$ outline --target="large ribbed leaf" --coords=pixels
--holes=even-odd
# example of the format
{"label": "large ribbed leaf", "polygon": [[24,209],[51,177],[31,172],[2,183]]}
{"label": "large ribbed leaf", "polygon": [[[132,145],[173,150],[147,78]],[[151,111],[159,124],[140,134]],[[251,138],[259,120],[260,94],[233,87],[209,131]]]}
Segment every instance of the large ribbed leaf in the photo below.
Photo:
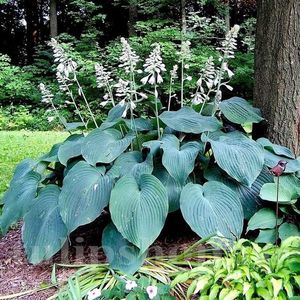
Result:
{"label": "large ribbed leaf", "polygon": [[4,203],[3,212],[0,218],[0,225],[2,233],[6,233],[10,225],[14,223],[24,216],[24,215],[31,207],[34,201],[37,191],[38,185],[41,179],[41,175],[34,171],[30,171],[12,184],[9,189],[4,195]]}
{"label": "large ribbed leaf", "polygon": [[264,151],[265,153],[265,164],[270,168],[272,168],[277,165],[280,160],[284,160],[288,162],[284,173],[292,173],[300,171],[300,160],[294,159],[292,159],[274,154],[274,153],[265,149]]}
{"label": "large ribbed leaf", "polygon": [[69,159],[80,156],[81,154],[81,148],[84,137],[82,134],[74,134],[66,139],[66,141],[59,147],[58,152],[58,158],[61,164],[65,165],[66,166]]}
{"label": "large ribbed leaf", "polygon": [[[249,230],[266,229],[271,229],[275,228],[276,224],[276,215],[274,210],[269,208],[262,208],[252,216],[253,217],[249,220],[247,228],[247,233]],[[282,224],[283,219],[281,218],[282,219],[278,219],[278,224]]]}
{"label": "large ribbed leaf", "polygon": [[151,121],[147,119],[141,118],[136,118],[132,119],[124,119],[124,121],[127,127],[135,132],[136,131],[149,131],[153,129],[153,127]]}
{"label": "large ribbed leaf", "polygon": [[191,172],[194,170],[195,160],[201,148],[199,143],[195,142],[188,142],[180,147],[180,142],[175,135],[170,134],[163,136],[162,141],[163,142],[161,147],[164,152],[162,158],[162,162],[163,166],[167,169],[170,175],[177,181],[183,185]]}
{"label": "large ribbed leaf", "polygon": [[164,123],[170,128],[180,132],[199,134],[199,133],[215,131],[221,128],[221,124],[219,122],[215,117],[211,117],[203,116],[196,112],[192,108],[184,107],[177,111],[167,111],[162,113],[159,117],[162,121]]}
{"label": "large ribbed leaf", "polygon": [[295,155],[291,150],[286,147],[279,145],[271,143],[267,138],[260,138],[256,141],[260,144],[267,150],[272,152],[278,155],[293,159],[295,159]]}
{"label": "large ribbed leaf", "polygon": [[183,188],[180,199],[180,207],[184,218],[191,228],[194,231],[201,237],[205,237],[210,235],[219,233],[228,238],[233,239],[239,238],[242,232],[243,226],[243,210],[239,199],[236,193],[231,189],[225,185],[219,182],[210,181],[203,186],[196,184],[189,183]]}
{"label": "large ribbed leaf", "polygon": [[211,168],[205,172],[205,178],[210,181],[218,181],[223,183],[234,190],[239,196],[239,198],[243,207],[244,215],[245,219],[250,219],[257,211],[261,206],[261,201],[259,197],[260,191],[262,186],[266,183],[273,182],[273,177],[269,171],[265,166],[262,171],[250,188],[249,187],[231,178],[225,173],[221,171],[222,170],[217,167]]}
{"label": "large ribbed leaf", "polygon": [[63,144],[61,143],[57,143],[59,144],[55,144],[51,149],[50,152],[42,156],[39,160],[43,162],[47,162],[51,163],[54,162],[58,162],[58,153],[59,147]]}
{"label": "large ribbed leaf", "polygon": [[109,111],[108,115],[106,120],[101,124],[100,129],[103,130],[110,128],[117,124],[122,118],[122,116],[126,109],[126,105],[122,105],[118,104]]}
{"label": "large ribbed leaf", "polygon": [[140,253],[144,253],[146,250],[154,241],[157,238],[163,227],[168,213],[168,201],[166,189],[158,179],[152,175],[146,174],[142,174],[138,183],[133,176],[124,176],[118,181],[112,191],[110,201],[110,211],[113,222],[122,236],[140,249]]}
{"label": "large ribbed leaf", "polygon": [[[290,204],[299,197],[300,197],[300,181],[296,176],[292,175],[285,175],[280,177],[278,199],[279,203],[286,204]],[[264,184],[261,189],[260,193],[260,197],[264,200],[275,202],[277,201],[277,180],[276,178],[276,182]]]}
{"label": "large ribbed leaf", "polygon": [[37,164],[37,162],[31,159],[25,159],[18,164],[14,172],[13,178],[12,179],[10,183],[10,185],[11,185],[15,184],[13,183],[19,180],[24,176],[30,172],[33,171]]}
{"label": "large ribbed leaf", "polygon": [[102,237],[102,246],[111,268],[118,270],[126,274],[130,275],[135,273],[142,265],[147,254],[147,251],[141,255],[139,248],[127,241],[117,230],[113,223],[109,223],[106,227],[103,232]]}
{"label": "large ribbed leaf", "polygon": [[264,152],[262,146],[254,141],[239,133],[234,132],[221,136],[220,136],[218,140],[208,139],[212,147],[213,153],[218,165],[233,178],[239,182],[243,183],[248,186],[251,186],[261,172],[263,168],[264,162]]}
{"label": "large ribbed leaf", "polygon": [[[282,241],[285,240],[290,237],[296,236],[300,236],[300,231],[297,225],[290,223],[286,223],[285,221],[279,228],[279,237]],[[299,265],[299,262],[298,263]]]}
{"label": "large ribbed leaf", "polygon": [[62,248],[67,238],[67,229],[59,213],[58,202],[60,190],[56,185],[49,185],[41,190],[34,204],[29,212],[24,217],[24,223],[22,233],[22,237],[26,253],[29,261],[34,264],[37,264],[52,257],[57,252]]}
{"label": "large ribbed leaf", "polygon": [[263,120],[260,113],[259,109],[254,108],[249,102],[242,98],[237,97],[233,97],[229,99],[222,101],[219,105],[219,107],[222,112],[227,119],[232,122],[237,124],[252,123],[258,123]]}
{"label": "large ribbed leaf", "polygon": [[134,134],[130,133],[123,138],[121,132],[115,129],[109,129],[102,131],[99,127],[87,135],[83,142],[82,147],[82,154],[84,158],[89,164],[94,165],[98,163],[110,163],[116,159],[119,155],[125,151],[130,144],[134,137]]}
{"label": "large ribbed leaf", "polygon": [[153,170],[153,158],[151,154],[148,155],[145,161],[143,161],[142,153],[137,151],[133,151],[131,152],[126,152],[121,154],[115,161],[112,168],[109,170],[108,174],[112,175],[114,177],[122,177],[126,175],[132,175],[138,180],[141,174],[151,174]]}
{"label": "large ribbed leaf", "polygon": [[88,163],[81,161],[74,166],[68,173],[66,177],[64,178],[62,190],[59,199],[59,207],[62,218],[67,227],[69,233],[73,231],[78,227],[82,225],[87,224],[95,220],[101,213],[104,207],[107,206],[110,196],[111,190],[113,185],[113,181],[111,177],[105,174],[105,167],[98,168],[92,167]]}
{"label": "large ribbed leaf", "polygon": [[169,203],[169,212],[172,212],[178,210],[180,206],[180,196],[183,186],[170,175],[166,169],[162,166],[160,167],[156,167],[154,171],[153,170],[153,175],[159,179],[167,190],[168,199]]}

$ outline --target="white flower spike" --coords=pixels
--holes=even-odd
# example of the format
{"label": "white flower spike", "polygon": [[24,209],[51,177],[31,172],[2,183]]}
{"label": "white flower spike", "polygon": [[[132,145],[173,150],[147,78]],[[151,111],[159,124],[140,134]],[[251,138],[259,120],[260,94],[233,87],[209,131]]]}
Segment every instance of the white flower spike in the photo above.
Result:
{"label": "white flower spike", "polygon": [[161,77],[162,72],[166,71],[165,65],[162,60],[161,53],[161,48],[159,44],[154,44],[155,47],[146,60],[144,66],[145,70],[143,71],[148,74],[148,75],[141,79],[141,81],[144,85],[148,83],[152,85],[157,84],[159,84],[163,82],[163,80],[162,75]]}

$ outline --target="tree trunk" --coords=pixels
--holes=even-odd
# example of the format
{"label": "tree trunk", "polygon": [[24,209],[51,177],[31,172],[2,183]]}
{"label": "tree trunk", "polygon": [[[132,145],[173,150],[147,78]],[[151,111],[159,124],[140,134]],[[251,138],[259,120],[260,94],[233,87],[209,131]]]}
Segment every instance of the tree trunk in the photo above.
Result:
{"label": "tree trunk", "polygon": [[230,31],[231,27],[230,22],[231,21],[230,18],[230,5],[229,0],[224,3],[224,16],[226,29],[226,33]]}
{"label": "tree trunk", "polygon": [[187,26],[186,13],[186,0],[181,0],[181,21],[182,31],[183,35],[185,35],[187,30]]}
{"label": "tree trunk", "polygon": [[27,62],[30,63],[33,61],[33,56],[35,51],[34,49],[38,42],[39,38],[39,15],[38,4],[37,0],[25,0],[25,17],[27,25],[27,30],[26,34],[27,44],[26,46],[27,50]]}
{"label": "tree trunk", "polygon": [[50,34],[51,38],[55,38],[57,36],[58,32],[57,14],[57,0],[50,0]]}
{"label": "tree trunk", "polygon": [[128,35],[130,36],[134,36],[135,34],[135,27],[134,27],[137,20],[138,14],[136,0],[131,0],[130,2],[129,0],[129,4],[128,13],[129,13],[128,20]]}
{"label": "tree trunk", "polygon": [[300,154],[300,59],[299,55],[300,35],[300,0],[258,0],[258,13],[255,58],[255,84],[254,91],[255,105],[261,109],[266,122],[259,125],[254,132],[254,137],[266,136],[273,142],[284,145],[290,148],[298,155]]}

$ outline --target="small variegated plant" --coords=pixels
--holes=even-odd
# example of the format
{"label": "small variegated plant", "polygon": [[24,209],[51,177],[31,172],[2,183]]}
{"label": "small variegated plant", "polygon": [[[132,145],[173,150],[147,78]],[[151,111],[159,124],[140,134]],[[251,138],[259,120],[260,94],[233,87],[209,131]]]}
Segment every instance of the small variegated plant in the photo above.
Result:
{"label": "small variegated plant", "polygon": [[291,299],[297,299],[300,292],[300,237],[291,237],[282,243],[279,248],[270,244],[261,247],[257,244],[243,239],[239,240],[223,257],[210,260],[200,263],[187,271],[178,273],[170,287],[174,287],[185,282],[189,284],[186,294],[186,299],[243,299],[247,300],[256,299],[280,299],[284,300]]}
{"label": "small variegated plant", "polygon": [[[253,216],[261,206],[260,194],[262,186],[274,180],[268,169],[282,159],[288,160],[286,175],[300,171],[300,161],[287,149],[271,143],[252,140],[245,130],[252,124],[263,120],[258,109],[242,98],[223,99],[223,89],[231,89],[229,81],[233,74],[229,67],[230,61],[234,56],[238,26],[234,26],[219,47],[219,60],[209,59],[201,72],[194,92],[181,91],[180,97],[174,96],[172,85],[177,81],[188,80],[189,49],[192,45],[186,41],[182,44],[179,64],[167,72],[163,59],[162,46],[156,43],[144,64],[126,39],[122,39],[122,51],[119,63],[122,70],[119,77],[106,66],[96,65],[97,84],[104,98],[100,105],[111,108],[103,124],[98,124],[77,78],[77,65],[56,41],[51,41],[57,66],[57,77],[61,90],[66,92],[81,120],[80,125],[94,124],[95,130],[72,133],[63,143],[54,145],[51,151],[36,161],[28,159],[19,164],[4,199],[4,210],[0,220],[1,230],[5,233],[13,223],[22,218],[24,222],[22,238],[29,261],[36,264],[51,257],[60,250],[70,234],[80,226],[90,223],[102,215],[104,210],[109,211],[112,222],[103,230],[102,245],[112,268],[119,269],[126,273],[133,273],[142,265],[148,250],[158,237],[170,212],[180,210],[187,224],[201,237],[214,235],[226,237],[230,242],[241,237],[245,220]],[[42,84],[43,101],[50,105],[59,117],[59,112],[51,92]],[[159,84],[171,75],[169,91],[164,95]],[[83,118],[78,103],[79,96],[85,106],[89,120]],[[295,185],[299,184],[299,172],[295,177]],[[181,108],[175,112],[172,108],[176,106]],[[78,95],[73,94],[78,87]]]}

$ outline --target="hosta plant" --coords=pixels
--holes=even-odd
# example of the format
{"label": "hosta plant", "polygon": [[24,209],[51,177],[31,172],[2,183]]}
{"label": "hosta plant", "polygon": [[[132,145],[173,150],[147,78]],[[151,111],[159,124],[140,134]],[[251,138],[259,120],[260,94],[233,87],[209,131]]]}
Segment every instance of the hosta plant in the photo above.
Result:
{"label": "hosta plant", "polygon": [[[77,111],[80,127],[89,128],[93,123],[96,128],[88,132],[71,134],[63,143],[54,145],[50,152],[41,157],[38,161],[25,160],[17,167],[9,189],[4,197],[4,209],[1,218],[1,230],[5,233],[11,224],[22,218],[24,222],[22,234],[24,245],[29,261],[35,264],[51,257],[63,246],[70,234],[80,226],[91,223],[105,211],[110,213],[112,222],[103,230],[102,245],[112,267],[133,274],[142,264],[149,248],[159,235],[170,212],[181,210],[183,217],[193,231],[201,237],[216,235],[224,237],[230,241],[238,239],[243,231],[244,219],[248,219],[260,208],[259,194],[264,183],[272,183],[273,179],[267,168],[273,166],[283,157],[288,159],[287,174],[300,171],[300,162],[285,148],[279,148],[268,141],[268,145],[252,140],[246,132],[249,123],[258,123],[263,119],[258,109],[254,108],[245,100],[238,97],[223,100],[223,89],[231,89],[228,83],[233,74],[227,65],[234,54],[238,29],[236,25],[227,35],[219,48],[220,56],[219,63],[210,58],[200,73],[196,89],[190,98],[188,91],[181,91],[180,97],[175,98],[170,87],[170,95],[162,95],[159,86],[167,72],[163,63],[160,44],[153,45],[153,50],[142,66],[140,58],[126,40],[122,39],[123,50],[120,61],[123,77],[115,80],[109,72],[97,65],[97,84],[105,94],[101,106],[111,106],[106,120],[100,125],[90,108],[76,75],[77,65],[65,56],[60,47],[55,50],[58,72],[62,87],[70,97],[75,109],[77,99],[72,89],[76,88],[80,98],[84,99],[89,115],[85,118]],[[55,106],[53,95],[45,86],[41,86],[44,102],[52,107],[54,113],[59,118],[59,109]],[[188,68],[181,57],[181,81],[189,80]],[[190,43],[185,42],[181,55],[187,63]],[[66,128],[71,131],[70,125],[66,124]],[[174,75],[171,83],[177,79]],[[164,98],[168,108],[164,107]],[[176,111],[171,107],[180,107]]]}

